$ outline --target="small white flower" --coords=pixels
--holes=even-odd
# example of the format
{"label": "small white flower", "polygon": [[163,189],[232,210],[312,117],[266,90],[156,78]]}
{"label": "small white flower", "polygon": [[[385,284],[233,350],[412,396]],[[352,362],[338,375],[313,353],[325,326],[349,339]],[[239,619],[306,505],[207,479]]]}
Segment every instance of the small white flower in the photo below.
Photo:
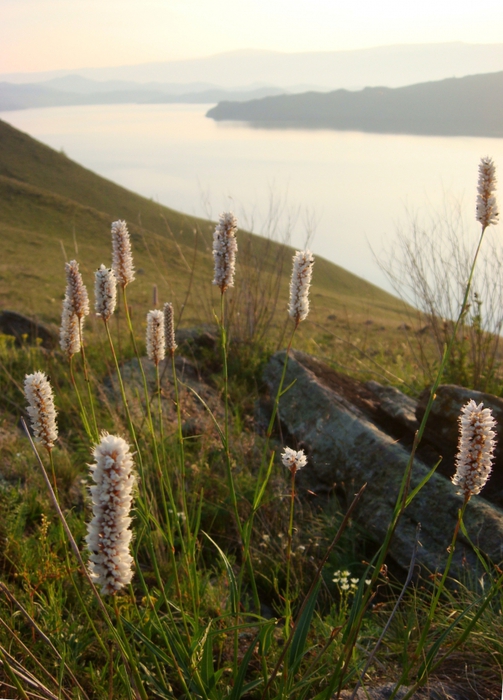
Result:
{"label": "small white flower", "polygon": [[237,220],[232,212],[224,212],[220,217],[214,232],[213,239],[214,275],[213,284],[219,287],[222,294],[229,288],[234,286],[235,261],[237,250],[237,243],[235,235],[237,230]]}
{"label": "small white flower", "polygon": [[479,174],[477,190],[476,215],[476,219],[482,224],[483,228],[498,222],[499,213],[496,200],[494,194],[496,182],[495,169],[493,161],[489,156],[481,159],[479,166]]}
{"label": "small white flower", "polygon": [[117,290],[117,284],[115,274],[113,269],[107,269],[103,263],[95,273],[95,312],[102,317],[104,321],[108,321],[114,311],[116,306]]}
{"label": "small white flower", "polygon": [[341,588],[344,592],[345,591],[349,590],[349,584],[346,582],[344,582],[343,584],[342,582]]}
{"label": "small white flower", "polygon": [[314,262],[314,255],[308,250],[303,251],[297,251],[293,257],[293,266],[290,284],[290,296],[288,310],[290,317],[294,320],[297,325],[306,318],[309,312],[309,291],[312,275],[312,269]]}
{"label": "small white flower", "polygon": [[371,584],[371,579],[367,579],[366,578],[365,583],[367,586]]}
{"label": "small white flower", "polygon": [[25,396],[29,404],[27,411],[30,417],[32,426],[36,440],[40,442],[47,450],[51,450],[58,436],[56,420],[56,413],[52,388],[48,379],[43,372],[38,371],[25,376],[24,387]]}
{"label": "small white flower", "polygon": [[147,315],[146,345],[148,358],[154,362],[157,365],[164,359],[165,355],[164,319],[164,315],[162,311],[158,310],[150,310]]}
{"label": "small white flower", "polygon": [[135,481],[132,456],[128,444],[120,437],[109,435],[105,433],[93,452],[95,462],[90,468],[95,485],[90,488],[92,499],[94,517],[88,526],[88,533],[86,540],[90,553],[89,564],[91,575],[95,582],[102,587],[100,592],[113,595],[131,582],[133,574],[132,568],[133,560],[129,550],[132,533],[130,529],[131,519],[129,515],[132,502],[132,491]]}
{"label": "small white flower", "polygon": [[456,457],[456,472],[452,480],[453,484],[459,486],[459,492],[465,496],[465,500],[469,500],[471,496],[480,493],[487,481],[491,472],[494,451],[496,443],[495,438],[496,434],[494,430],[496,423],[489,408],[484,409],[482,402],[478,405],[471,399],[461,410],[461,414],[459,418],[460,434],[458,448],[458,453]]}
{"label": "small white flower", "polygon": [[121,219],[112,223],[111,229],[112,235],[112,251],[113,255],[112,260],[113,262],[112,266],[117,280],[123,288],[128,284],[134,281],[135,277],[130,238],[126,222]]}
{"label": "small white flower", "polygon": [[285,447],[281,457],[283,465],[291,471],[295,472],[300,469],[304,467],[307,463],[307,459],[305,455],[303,450],[296,451],[288,447]]}

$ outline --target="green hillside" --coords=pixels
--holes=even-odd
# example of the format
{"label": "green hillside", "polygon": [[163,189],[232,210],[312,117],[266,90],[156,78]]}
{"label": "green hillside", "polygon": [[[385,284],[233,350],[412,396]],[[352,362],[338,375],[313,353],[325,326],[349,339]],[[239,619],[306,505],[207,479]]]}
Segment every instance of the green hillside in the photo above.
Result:
{"label": "green hillside", "polygon": [[[151,302],[153,283],[158,285],[160,301],[173,300],[179,311],[184,306],[183,324],[211,319],[211,297],[216,301],[217,296],[211,284],[212,274],[211,246],[213,223],[182,214],[131,192],[97,175],[0,120],[0,228],[4,253],[0,261],[0,307],[36,314],[46,320],[58,322],[64,286],[63,262],[67,259],[78,258],[87,284],[92,287],[93,272],[102,262],[110,264],[110,223],[119,218],[127,220],[132,236],[138,278],[129,293],[132,306],[140,305],[144,311]],[[318,257],[316,263],[313,288],[313,320],[323,323],[330,314],[344,314],[396,327],[402,304],[389,294],[339,267]],[[278,306],[283,316],[286,303],[292,250],[254,235],[241,232],[239,236],[239,266],[249,265],[248,273],[238,272],[238,278],[249,280],[245,290],[238,282],[234,295],[249,306],[274,283],[268,275],[281,270],[280,300]]]}

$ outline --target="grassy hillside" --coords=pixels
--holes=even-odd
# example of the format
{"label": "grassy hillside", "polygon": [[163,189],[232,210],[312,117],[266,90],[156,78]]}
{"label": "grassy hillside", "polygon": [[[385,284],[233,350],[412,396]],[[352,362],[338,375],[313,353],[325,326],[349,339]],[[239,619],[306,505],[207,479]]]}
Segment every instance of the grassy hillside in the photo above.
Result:
{"label": "grassy hillside", "polygon": [[[191,290],[184,318],[185,324],[207,315],[212,273],[211,238],[214,224],[179,213],[133,193],[95,174],[5,123],[0,121],[0,225],[4,254],[0,262],[0,307],[35,313],[48,320],[58,322],[64,283],[63,264],[65,259],[78,258],[87,283],[91,285],[93,272],[101,262],[110,264],[110,222],[119,218],[127,220],[132,234],[138,282],[131,286],[130,297],[133,304],[148,305],[154,283],[158,284],[160,300],[173,299],[179,308],[184,301],[195,259]],[[313,289],[313,313],[318,322],[344,308],[351,314],[359,314],[396,325],[400,304],[394,297],[328,261],[317,258]],[[280,306],[283,312],[286,303],[291,249],[281,250],[276,243],[240,232],[240,252],[248,251],[246,256],[240,255],[240,264],[262,265],[271,271],[278,269],[278,259],[283,264]]]}

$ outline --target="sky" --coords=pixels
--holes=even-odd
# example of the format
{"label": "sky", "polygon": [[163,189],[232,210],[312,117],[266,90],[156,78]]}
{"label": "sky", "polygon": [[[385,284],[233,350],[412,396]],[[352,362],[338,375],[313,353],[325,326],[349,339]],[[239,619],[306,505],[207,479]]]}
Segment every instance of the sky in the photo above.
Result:
{"label": "sky", "polygon": [[503,2],[496,0],[425,0],[419,3],[408,0],[252,0],[0,0],[0,73],[24,72],[122,65],[193,58],[239,49],[262,49],[288,52],[348,50],[395,44],[461,41],[471,43],[500,43],[503,36]]}

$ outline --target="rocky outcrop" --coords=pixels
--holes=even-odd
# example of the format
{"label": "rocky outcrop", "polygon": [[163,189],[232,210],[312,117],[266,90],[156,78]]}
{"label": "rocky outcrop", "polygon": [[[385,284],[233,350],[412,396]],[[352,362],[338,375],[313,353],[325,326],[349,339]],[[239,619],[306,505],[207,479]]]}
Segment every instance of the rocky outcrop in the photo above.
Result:
{"label": "rocky outcrop", "polygon": [[30,318],[14,311],[5,310],[0,313],[0,332],[15,337],[18,344],[25,342],[35,344],[39,338],[43,347],[50,348],[55,347],[58,341],[58,330],[51,325],[45,324],[34,318]]}
{"label": "rocky outcrop", "polygon": [[[303,353],[296,352],[290,354],[284,386],[292,385],[280,402],[280,421],[292,447],[301,445],[308,452],[309,464],[299,475],[307,488],[318,493],[330,493],[334,488],[343,486],[350,498],[365,482],[367,486],[356,516],[376,542],[382,542],[392,514],[402,478],[408,464],[410,452],[408,448],[417,425],[414,402],[406,397],[398,397],[396,390],[380,389],[371,383],[364,385],[331,369],[323,363]],[[446,553],[462,502],[450,480],[437,472],[415,497],[402,516],[391,545],[390,554],[399,565],[407,568],[412,553],[417,524],[422,524],[418,561],[430,570],[441,569],[445,563]],[[503,512],[481,497],[473,497],[466,510],[465,523],[471,539],[497,563],[503,558]],[[463,566],[476,566],[476,556],[467,540],[460,534],[453,561],[453,574],[460,573]],[[286,354],[282,352],[273,356],[266,368],[264,376],[271,396],[276,395]],[[411,489],[420,483],[431,467],[423,457],[414,459],[411,481]],[[433,458],[432,445],[423,453]]]}

